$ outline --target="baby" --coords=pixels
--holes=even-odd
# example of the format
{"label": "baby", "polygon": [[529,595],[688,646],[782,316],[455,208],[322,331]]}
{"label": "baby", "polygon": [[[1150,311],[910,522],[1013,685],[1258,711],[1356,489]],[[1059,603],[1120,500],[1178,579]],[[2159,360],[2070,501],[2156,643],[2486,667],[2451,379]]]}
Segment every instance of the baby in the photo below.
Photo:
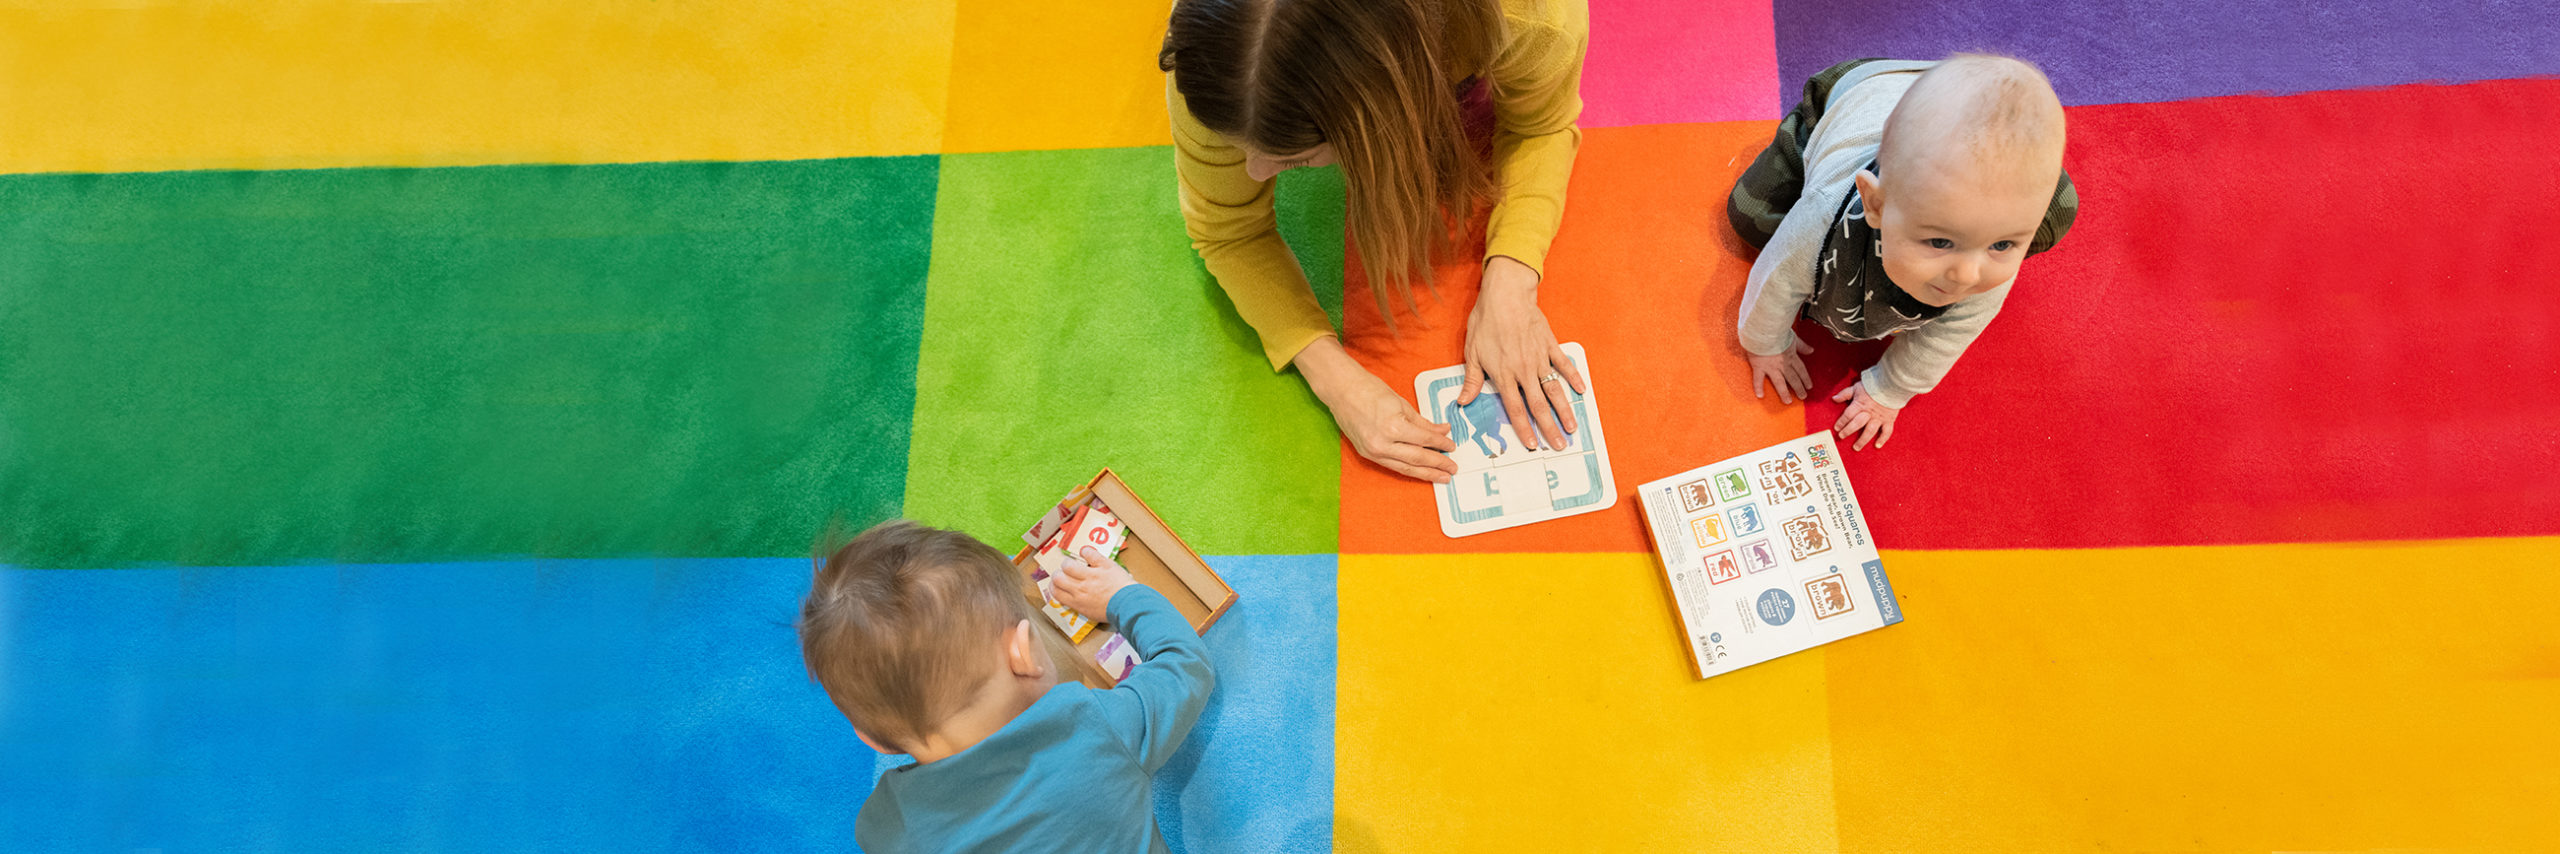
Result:
{"label": "baby", "polygon": [[856,818],[855,840],[864,851],[1166,851],[1150,811],[1149,778],[1177,750],[1201,713],[1215,682],[1202,642],[1170,602],[1090,547],[1065,561],[1052,589],[1058,601],[1097,621],[1106,620],[1137,648],[1144,661],[1108,692],[1061,680],[1080,653],[1043,627],[1015,569],[998,551],[966,535],[897,519],[867,531],[821,564],[802,609],[799,629],[806,665],[864,742],[883,753],[906,754],[917,761],[884,773]]}
{"label": "baby", "polygon": [[1750,361],[1755,396],[1773,387],[1788,404],[1812,391],[1802,355],[1813,350],[1792,332],[1800,316],[1845,342],[1894,338],[1879,360],[1832,399],[1848,402],[1833,431],[1860,449],[1890,440],[1899,412],[1913,397],[1931,390],[2000,310],[2024,258],[2049,249],[2066,233],[2077,213],[2077,194],[2062,167],[2065,114],[2046,77],[2030,64],[2005,57],[1961,53],[1936,63],[1857,59],[1827,68],[1807,83],[1803,99],[1778,127],[1776,138],[1737,182],[1728,201],[1731,223],[1746,241],[1762,249],[1750,272],[1737,328]]}

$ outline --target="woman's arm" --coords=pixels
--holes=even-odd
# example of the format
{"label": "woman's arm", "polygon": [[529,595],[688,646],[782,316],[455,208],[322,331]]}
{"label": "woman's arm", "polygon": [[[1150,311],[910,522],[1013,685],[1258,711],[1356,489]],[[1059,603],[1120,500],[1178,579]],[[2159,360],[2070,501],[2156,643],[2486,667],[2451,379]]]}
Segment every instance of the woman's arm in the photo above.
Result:
{"label": "woman's arm", "polygon": [[1201,125],[1190,113],[1168,74],[1166,93],[1175,143],[1179,201],[1189,237],[1210,273],[1229,296],[1241,317],[1256,330],[1274,370],[1284,369],[1310,342],[1335,335],[1330,321],[1314,295],[1303,270],[1278,231],[1272,195],[1277,181],[1252,181],[1245,168],[1245,152]]}
{"label": "woman's arm", "polygon": [[1199,124],[1189,113],[1168,74],[1168,101],[1176,143],[1180,201],[1193,245],[1246,322],[1255,328],[1275,371],[1295,365],[1359,454],[1405,476],[1444,482],[1456,467],[1441,451],[1455,449],[1445,429],[1430,423],[1344,350],[1297,261],[1277,231],[1271,193],[1276,182],[1254,182],[1246,172],[1244,152]]}
{"label": "woman's arm", "polygon": [[1494,139],[1493,164],[1499,184],[1499,195],[1487,229],[1486,257],[1507,256],[1543,274],[1547,251],[1563,216],[1567,187],[1581,136],[1577,124],[1582,108],[1579,85],[1589,31],[1587,6],[1580,0],[1550,0],[1539,19],[1508,18],[1509,42],[1500,50],[1488,74],[1497,126]]}
{"label": "woman's arm", "polygon": [[1483,276],[1467,329],[1465,386],[1459,402],[1471,402],[1480,390],[1499,394],[1514,429],[1528,446],[1565,447],[1567,434],[1580,429],[1570,414],[1570,396],[1589,390],[1579,368],[1565,356],[1536,301],[1547,254],[1563,215],[1566,189],[1579,144],[1579,81],[1588,33],[1588,12],[1582,0],[1554,0],[1538,8],[1535,18],[1506,13],[1506,39],[1487,74],[1496,120],[1492,161],[1500,191],[1488,225]]}

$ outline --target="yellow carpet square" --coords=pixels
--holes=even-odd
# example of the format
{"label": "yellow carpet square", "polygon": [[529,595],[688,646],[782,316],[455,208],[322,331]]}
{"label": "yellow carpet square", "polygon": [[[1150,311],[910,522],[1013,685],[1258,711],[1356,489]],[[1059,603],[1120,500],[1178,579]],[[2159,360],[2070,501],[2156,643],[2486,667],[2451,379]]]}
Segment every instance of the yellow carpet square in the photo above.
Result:
{"label": "yellow carpet square", "polygon": [[940,145],[950,69],[953,3],[852,3],[805,0],[637,4],[599,0],[449,0],[433,3],[291,0],[257,4],[151,3],[83,8],[0,8],[0,92],[8,93],[7,121],[0,123],[0,172],[126,171],[832,158],[933,153]]}
{"label": "yellow carpet square", "polygon": [[2560,598],[2560,540],[2524,539],[2352,545],[2279,545],[2060,551],[1888,552],[1884,558],[1909,619],[1892,629],[1825,648],[1843,851],[2216,851],[2403,847],[2533,851],[2559,837],[2560,738],[2550,726],[2560,705],[2560,650],[2546,604]]}
{"label": "yellow carpet square", "polygon": [[1171,6],[1166,0],[1095,0],[1067,3],[1038,0],[960,0],[954,41],[948,129],[943,149],[951,153],[1050,149],[1171,145],[1164,76],[1156,64]]}
{"label": "yellow carpet square", "polygon": [[1343,556],[1339,574],[1340,634],[1337,698],[1336,847],[1343,851],[1825,851],[1835,849],[1823,651],[1804,653],[1701,682],[1692,677],[1655,562],[1647,554]]}

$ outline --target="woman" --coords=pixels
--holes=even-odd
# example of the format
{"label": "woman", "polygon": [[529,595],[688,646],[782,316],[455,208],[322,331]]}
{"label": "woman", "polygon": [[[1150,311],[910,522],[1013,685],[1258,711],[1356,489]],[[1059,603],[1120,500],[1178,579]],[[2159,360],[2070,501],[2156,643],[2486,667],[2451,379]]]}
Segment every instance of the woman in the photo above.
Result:
{"label": "woman", "polygon": [[[1384,317],[1415,305],[1412,289],[1463,234],[1479,203],[1492,201],[1479,292],[1467,325],[1465,403],[1481,392],[1498,393],[1514,429],[1529,447],[1560,447],[1578,426],[1570,415],[1569,392],[1585,391],[1584,379],[1563,353],[1536,302],[1546,251],[1559,223],[1579,133],[1579,78],[1589,24],[1583,0],[1177,0],[1159,64],[1166,72],[1183,212],[1193,244],[1246,321],[1255,328],[1276,370],[1296,366],[1360,455],[1402,475],[1443,483],[1455,473],[1450,436],[1348,356],[1275,225],[1272,178],[1285,169],[1342,164],[1347,192],[1347,227]],[[1467,101],[1489,100],[1494,123],[1489,158],[1467,132]]]}

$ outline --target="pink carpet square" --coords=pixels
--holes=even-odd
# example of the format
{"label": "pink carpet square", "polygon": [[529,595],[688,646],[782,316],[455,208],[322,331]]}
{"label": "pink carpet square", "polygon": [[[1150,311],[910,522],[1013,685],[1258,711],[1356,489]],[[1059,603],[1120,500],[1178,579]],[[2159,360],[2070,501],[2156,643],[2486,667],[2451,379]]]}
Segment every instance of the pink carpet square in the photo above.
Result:
{"label": "pink carpet square", "polygon": [[1775,119],[1781,114],[1773,21],[1770,0],[1600,0],[1591,5],[1592,32],[1582,85],[1586,105],[1581,124],[1585,127]]}

